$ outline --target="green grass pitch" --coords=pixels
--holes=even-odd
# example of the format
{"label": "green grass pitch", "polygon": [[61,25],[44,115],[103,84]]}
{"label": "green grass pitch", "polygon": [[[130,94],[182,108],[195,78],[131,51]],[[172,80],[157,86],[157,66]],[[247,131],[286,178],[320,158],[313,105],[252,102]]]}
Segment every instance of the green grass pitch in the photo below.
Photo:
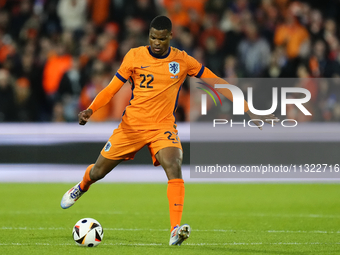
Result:
{"label": "green grass pitch", "polygon": [[[167,183],[163,184],[131,184],[97,183],[72,207],[66,210],[60,209],[60,200],[65,191],[75,184],[0,184],[1,201],[0,206],[0,254],[35,254],[170,254],[316,254],[340,254],[340,184],[186,184],[186,195],[182,223],[191,224],[192,230],[190,238],[179,247],[169,247],[169,220],[168,203],[166,195]],[[94,248],[77,247],[71,236],[73,226],[80,218],[91,217],[99,221],[104,229],[103,243]]]}

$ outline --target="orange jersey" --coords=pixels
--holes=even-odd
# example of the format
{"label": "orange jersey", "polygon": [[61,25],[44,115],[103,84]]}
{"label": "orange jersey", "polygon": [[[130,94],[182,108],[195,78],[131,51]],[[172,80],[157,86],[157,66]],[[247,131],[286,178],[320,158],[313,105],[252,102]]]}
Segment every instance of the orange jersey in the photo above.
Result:
{"label": "orange jersey", "polygon": [[131,49],[126,55],[116,75],[122,82],[126,82],[130,78],[132,85],[132,94],[129,106],[127,106],[122,119],[122,128],[145,129],[156,129],[168,127],[172,127],[175,122],[174,112],[176,110],[179,92],[184,81],[187,75],[200,77],[204,71],[204,66],[185,52],[172,47],[171,46],[168,54],[160,57],[154,55],[148,46],[145,46],[137,48]]}
{"label": "orange jersey", "polygon": [[[160,57],[154,55],[149,48],[149,45],[132,49],[126,54],[122,64],[108,86],[99,93],[88,108],[94,112],[108,103],[117,92],[125,83],[129,79],[132,84],[132,94],[130,103],[124,111],[121,126],[122,128],[143,130],[148,129],[157,129],[173,127],[175,120],[174,114],[176,110],[179,93],[182,85],[187,75],[196,76],[211,85],[228,83],[224,80],[220,78],[185,52],[172,47],[169,48],[168,54]],[[215,89],[227,98],[232,101],[233,97],[229,89]],[[249,110],[247,102],[245,100],[245,112]]]}

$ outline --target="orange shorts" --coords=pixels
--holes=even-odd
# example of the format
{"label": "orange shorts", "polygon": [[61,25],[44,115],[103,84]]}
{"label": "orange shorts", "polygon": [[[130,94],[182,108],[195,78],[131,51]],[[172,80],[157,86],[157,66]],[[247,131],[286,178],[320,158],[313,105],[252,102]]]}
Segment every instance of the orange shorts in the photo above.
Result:
{"label": "orange shorts", "polygon": [[155,156],[159,150],[168,147],[176,147],[182,149],[181,143],[178,135],[178,131],[173,128],[153,130],[136,130],[124,129],[119,126],[113,133],[104,147],[101,152],[101,155],[106,158],[113,160],[118,160],[122,159],[127,160],[133,159],[136,153],[143,147],[147,145],[151,155],[153,162],[154,166],[161,165],[158,161]]}

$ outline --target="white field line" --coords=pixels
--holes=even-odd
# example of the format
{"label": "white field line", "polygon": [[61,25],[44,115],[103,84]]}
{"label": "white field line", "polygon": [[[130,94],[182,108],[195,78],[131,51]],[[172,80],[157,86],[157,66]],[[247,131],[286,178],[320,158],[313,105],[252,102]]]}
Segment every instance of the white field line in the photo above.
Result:
{"label": "white field line", "polygon": [[[309,214],[282,214],[260,213],[250,213],[246,214],[242,213],[210,213],[190,212],[186,212],[185,215],[197,215],[208,216],[212,215],[216,217],[219,216],[223,217],[227,216],[240,218],[245,217],[262,217],[293,218],[291,217],[298,218],[331,218],[329,219],[336,218],[334,219],[340,218],[340,214],[336,215]],[[19,215],[34,214],[62,214],[64,211],[61,210],[52,212],[48,211],[45,212],[32,210],[25,211],[0,211],[0,215],[6,215],[10,214],[11,215],[15,214]],[[102,212],[96,212],[96,214],[111,215],[123,215],[121,214],[130,215],[168,215],[168,213],[164,212],[147,213],[135,212],[113,211],[104,211]]]}
{"label": "white field line", "polygon": [[268,243],[264,242],[254,243],[239,243],[233,242],[235,243],[187,243],[184,245],[200,246],[198,245],[207,246],[212,246],[214,245],[219,246],[224,246],[243,245],[339,245],[340,243],[324,243],[316,242],[312,243],[304,242],[306,243],[290,242],[286,242]]}
{"label": "white field line", "polygon": [[[324,243],[316,242],[312,243],[306,242],[302,243],[296,242],[286,242],[268,243],[264,242],[246,243],[240,243],[234,242],[232,243],[185,243],[184,246],[186,245],[193,246],[245,246],[266,245],[287,245],[291,246],[298,245],[340,245],[340,243]],[[40,246],[71,246],[71,245],[75,246],[75,244],[67,243],[52,244],[48,243],[0,243],[0,246],[33,246],[31,245]],[[160,243],[104,243],[100,245],[111,246],[168,246],[168,244]]]}
{"label": "white field line", "polygon": [[[340,231],[335,231],[313,230],[257,230],[259,231],[251,230],[244,230],[222,229],[213,229],[209,230],[197,229],[192,230],[195,232],[247,232],[252,233],[250,232],[273,233],[293,233],[314,234],[340,234]],[[40,227],[36,228],[28,227],[0,227],[0,230],[68,230],[71,228],[59,227]],[[170,230],[168,229],[156,229],[134,228],[104,228],[105,231],[152,231],[165,232]]]}

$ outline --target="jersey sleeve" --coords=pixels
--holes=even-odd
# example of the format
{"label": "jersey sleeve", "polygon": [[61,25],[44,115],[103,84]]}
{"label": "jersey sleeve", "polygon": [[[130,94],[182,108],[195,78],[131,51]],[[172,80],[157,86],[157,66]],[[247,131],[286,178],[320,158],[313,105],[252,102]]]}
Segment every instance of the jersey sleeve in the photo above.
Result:
{"label": "jersey sleeve", "polygon": [[124,84],[126,82],[122,82],[117,76],[114,76],[110,83],[100,92],[98,94],[95,98],[91,104],[87,109],[91,109],[93,112],[93,113],[99,109],[107,104],[118,91]]}
{"label": "jersey sleeve", "polygon": [[117,78],[118,78],[123,82],[125,83],[133,73],[133,63],[135,52],[132,48],[125,56],[121,65],[116,74]]}
{"label": "jersey sleeve", "polygon": [[204,71],[205,67],[194,58],[190,56],[185,53],[185,60],[188,66],[188,69],[187,74],[190,76],[194,76],[198,78],[200,78]]}

